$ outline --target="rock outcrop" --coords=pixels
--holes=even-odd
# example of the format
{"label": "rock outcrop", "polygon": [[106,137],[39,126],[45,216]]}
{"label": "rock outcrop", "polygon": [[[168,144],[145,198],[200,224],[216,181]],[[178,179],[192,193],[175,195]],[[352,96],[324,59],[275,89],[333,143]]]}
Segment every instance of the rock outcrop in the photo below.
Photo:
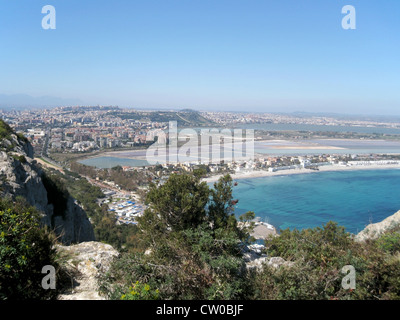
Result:
{"label": "rock outcrop", "polygon": [[107,272],[113,259],[120,254],[110,245],[97,242],[85,242],[79,244],[68,246],[58,246],[57,249],[60,254],[68,255],[69,259],[67,261],[67,268],[70,269],[72,274],[76,274],[73,285],[67,293],[62,294],[57,298],[60,300],[103,300],[107,299],[99,294],[98,282],[98,278],[100,274]]}
{"label": "rock outcrop", "polygon": [[264,253],[263,252],[264,245],[252,245],[245,248],[243,253],[243,257],[246,264],[246,268],[251,269],[255,269],[259,271],[263,269],[264,266],[269,266],[277,269],[283,266],[289,267],[293,265],[293,262],[287,261],[281,257],[271,257]]}
{"label": "rock outcrop", "polygon": [[268,237],[274,237],[278,235],[278,233],[275,228],[271,225],[264,223],[256,223],[252,233],[250,234],[256,239],[265,239]]}
{"label": "rock outcrop", "polygon": [[68,244],[95,240],[93,229],[91,224],[84,210],[70,197],[67,202],[67,208],[63,214],[55,214],[53,205],[49,203],[46,189],[41,178],[43,172],[37,165],[36,160],[33,159],[33,149],[30,143],[13,132],[10,132],[7,136],[0,139],[0,197],[4,198],[8,197],[14,199],[18,197],[23,197],[31,205],[37,208],[42,214],[42,223],[55,230],[56,234],[60,236],[61,243]]}
{"label": "rock outcrop", "polygon": [[249,270],[250,269],[262,270],[264,266],[268,266],[277,269],[283,266],[288,267],[292,266],[294,262],[288,261],[287,261],[281,257],[268,257],[267,255],[263,254],[261,255],[248,255],[250,256],[245,255],[246,266]]}
{"label": "rock outcrop", "polygon": [[356,235],[354,239],[357,241],[364,241],[368,239],[372,239],[370,240],[376,239],[385,232],[399,225],[400,225],[400,211],[399,211],[380,222],[376,223],[370,224],[363,230]]}

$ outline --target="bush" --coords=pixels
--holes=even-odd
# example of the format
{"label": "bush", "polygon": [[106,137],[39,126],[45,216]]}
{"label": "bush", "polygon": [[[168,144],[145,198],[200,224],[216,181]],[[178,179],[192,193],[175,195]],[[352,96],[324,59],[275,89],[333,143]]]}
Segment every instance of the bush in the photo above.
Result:
{"label": "bush", "polygon": [[[292,262],[291,266],[283,266],[277,269],[266,267],[252,279],[255,290],[255,299],[300,299],[304,300],[325,299],[353,299],[357,300],[380,299],[400,299],[400,261],[399,256],[395,254],[398,244],[397,235],[390,234],[375,241],[355,242],[350,235],[335,223],[330,222],[321,228],[299,230],[283,230],[280,236],[266,241],[267,253],[271,256],[280,256]],[[356,290],[346,290],[342,288],[341,282],[345,275],[340,272],[345,265],[352,265],[356,272]]]}
{"label": "bush", "polygon": [[152,289],[149,284],[142,284],[138,281],[130,287],[127,293],[121,296],[121,300],[158,300],[159,298],[159,290],[157,289]]}
{"label": "bush", "polygon": [[400,232],[388,232],[381,236],[377,241],[378,246],[383,250],[392,254],[396,252],[400,251]]}
{"label": "bush", "polygon": [[236,220],[233,214],[232,195],[232,180],[228,175],[220,179],[211,190],[198,176],[186,175],[171,175],[167,182],[160,186],[152,185],[146,199],[149,207],[138,221],[139,234],[144,248],[148,249],[147,253],[123,254],[115,261],[108,273],[101,280],[103,290],[110,298],[115,299],[132,290],[128,286],[137,281],[159,290],[159,299],[183,299],[192,300],[204,299],[208,300],[221,299],[244,299],[249,289],[246,270],[241,250],[243,245],[242,239],[248,239],[250,235],[238,229]]}
{"label": "bush", "polygon": [[271,256],[279,256],[285,259],[292,260],[304,259],[316,266],[324,267],[334,265],[342,258],[351,247],[353,243],[349,235],[343,227],[339,226],[334,222],[328,222],[325,226],[311,229],[304,229],[300,231],[296,229],[292,231],[288,229],[282,231],[279,237],[276,237],[266,242],[267,253]]}
{"label": "bush", "polygon": [[18,155],[20,156],[14,155],[13,154],[13,158],[16,160],[20,161],[22,163],[26,163],[27,161],[24,155]]}
{"label": "bush", "polygon": [[12,128],[5,122],[3,121],[5,120],[0,119],[0,140],[3,139],[10,139],[13,132]]}
{"label": "bush", "polygon": [[51,299],[56,297],[58,290],[44,290],[41,285],[42,280],[45,275],[41,273],[42,269],[45,265],[51,265],[56,268],[58,274],[60,274],[60,268],[56,260],[56,251],[52,248],[55,241],[54,235],[44,229],[39,227],[39,213],[33,208],[28,206],[20,200],[14,203],[10,201],[0,200],[0,299]]}

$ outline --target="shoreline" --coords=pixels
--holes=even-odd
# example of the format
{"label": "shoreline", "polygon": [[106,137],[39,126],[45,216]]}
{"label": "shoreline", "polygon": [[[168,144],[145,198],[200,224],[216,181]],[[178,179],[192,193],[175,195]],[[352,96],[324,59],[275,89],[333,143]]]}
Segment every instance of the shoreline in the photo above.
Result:
{"label": "shoreline", "polygon": [[[355,171],[360,170],[366,170],[389,169],[400,169],[400,165],[393,165],[389,164],[385,165],[378,165],[356,165],[352,166],[338,165],[332,165],[320,166],[319,170],[315,170],[304,168],[289,169],[283,170],[279,170],[274,172],[270,172],[265,170],[255,170],[244,172],[230,174],[233,180],[248,179],[266,177],[287,175],[298,174],[305,174],[323,172]],[[213,176],[202,179],[202,181],[209,183],[216,182],[223,174]]]}
{"label": "shoreline", "polygon": [[[322,141],[334,141],[338,140],[359,142],[361,139],[353,138],[345,138],[341,139],[329,138],[317,139],[321,142],[311,142],[307,140],[275,139],[267,139],[255,140],[254,143],[258,145],[266,145],[273,149],[284,151],[301,150],[305,152],[315,150],[315,151],[326,150],[331,150],[334,154],[334,150],[341,151],[350,149],[347,147],[341,147],[323,144]],[[143,147],[138,147],[116,150],[100,150],[86,155],[82,155],[81,161],[83,160],[101,157],[115,157],[136,160],[146,160],[146,151],[149,147],[141,146]],[[389,141],[396,142],[400,142],[397,140],[371,139],[364,139],[363,142],[385,142]],[[261,153],[261,155],[265,155],[267,153]],[[390,152],[386,152],[384,153],[390,154]]]}
{"label": "shoreline", "polygon": [[[305,174],[323,172],[336,172],[351,171],[374,170],[400,169],[400,165],[396,164],[385,164],[379,165],[376,164],[372,165],[355,165],[351,166],[339,165],[328,165],[319,167],[320,170],[304,169],[306,168],[300,169],[298,168],[294,169],[280,170],[275,172],[271,172],[264,170],[253,171],[231,174],[233,181],[243,179],[248,179],[277,176],[281,176],[299,174]],[[258,222],[251,235],[258,239],[264,239],[270,236],[279,236],[279,228],[268,223]],[[202,179],[202,181],[209,183],[214,183],[224,174],[220,174],[214,176]],[[357,235],[361,231],[353,235]],[[368,227],[366,226],[363,230]]]}

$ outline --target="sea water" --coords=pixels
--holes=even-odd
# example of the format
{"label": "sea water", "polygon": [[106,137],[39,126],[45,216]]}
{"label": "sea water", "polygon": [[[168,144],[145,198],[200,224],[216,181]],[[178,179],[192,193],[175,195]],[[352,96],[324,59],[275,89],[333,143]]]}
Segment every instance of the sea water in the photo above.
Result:
{"label": "sea water", "polygon": [[334,221],[345,227],[348,232],[356,234],[369,224],[379,222],[400,210],[400,169],[379,169],[377,170],[365,170],[322,172],[275,176],[236,180],[239,184],[234,187],[233,196],[240,201],[235,207],[235,214],[238,216],[248,211],[253,211],[263,221],[270,223],[278,229],[299,229],[321,227],[329,221]]}

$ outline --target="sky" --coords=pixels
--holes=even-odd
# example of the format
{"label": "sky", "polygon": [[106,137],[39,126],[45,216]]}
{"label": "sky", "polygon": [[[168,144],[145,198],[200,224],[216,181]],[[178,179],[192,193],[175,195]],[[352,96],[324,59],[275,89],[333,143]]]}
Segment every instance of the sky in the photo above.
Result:
{"label": "sky", "polygon": [[[190,108],[198,110],[272,112],[329,112],[359,114],[400,114],[400,1],[396,0],[193,0],[79,0],[0,0],[0,100],[18,93],[35,97],[50,96],[87,105],[114,105],[138,108]],[[56,10],[56,30],[42,29],[42,8],[46,5],[53,5]],[[356,30],[342,29],[342,7],[351,4],[356,10]]]}

